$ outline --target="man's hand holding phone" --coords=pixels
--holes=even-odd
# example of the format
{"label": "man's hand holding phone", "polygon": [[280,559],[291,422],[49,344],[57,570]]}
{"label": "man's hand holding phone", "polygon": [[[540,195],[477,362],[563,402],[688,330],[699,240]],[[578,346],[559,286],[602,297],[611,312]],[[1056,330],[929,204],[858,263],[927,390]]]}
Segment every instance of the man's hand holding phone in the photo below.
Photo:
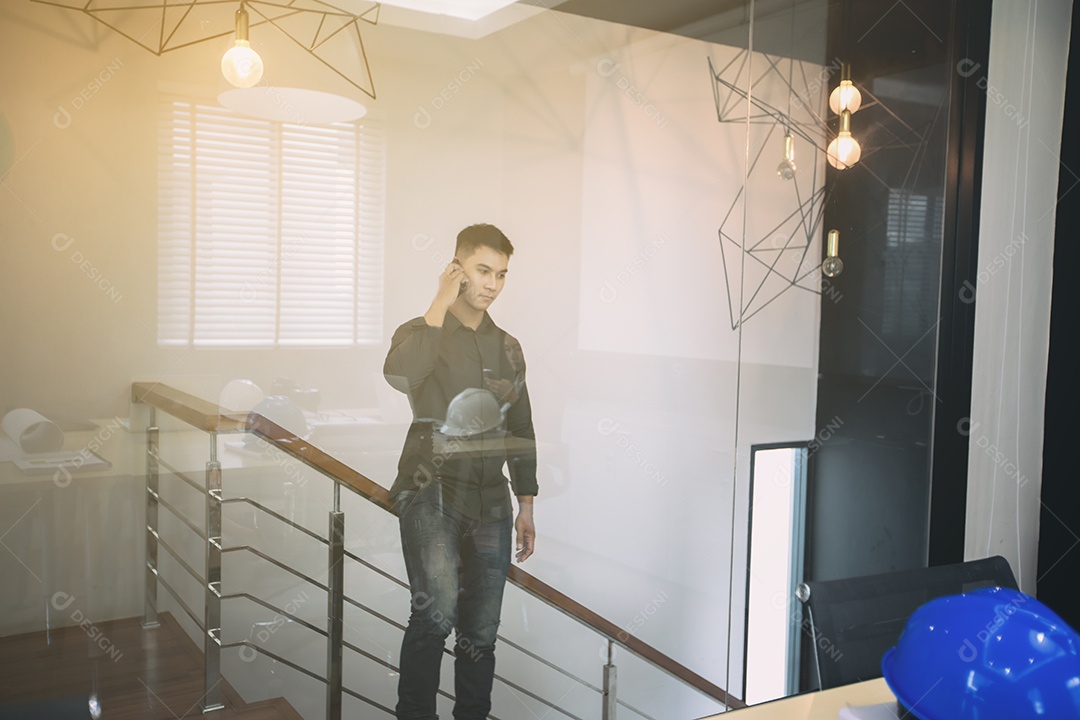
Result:
{"label": "man's hand holding phone", "polygon": [[441,327],[446,313],[457,299],[468,287],[468,281],[464,273],[464,269],[456,257],[452,262],[448,264],[439,277],[439,283],[436,295],[424,317],[428,325]]}
{"label": "man's hand holding phone", "polygon": [[460,277],[461,279],[459,284],[458,295],[459,296],[465,293],[469,286],[469,282],[459,261],[456,258],[452,261],[451,265],[460,269]]}

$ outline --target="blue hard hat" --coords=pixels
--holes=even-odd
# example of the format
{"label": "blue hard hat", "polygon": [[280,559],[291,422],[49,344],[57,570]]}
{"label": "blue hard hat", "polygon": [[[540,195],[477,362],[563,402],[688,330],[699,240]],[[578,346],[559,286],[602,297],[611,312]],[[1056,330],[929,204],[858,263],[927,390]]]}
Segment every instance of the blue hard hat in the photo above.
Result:
{"label": "blue hard hat", "polygon": [[1003,588],[983,588],[966,594],[939,598],[922,606],[910,617],[896,646],[884,655],[881,665],[886,682],[900,703],[921,720],[1020,720],[1026,718],[1046,718],[1056,720],[1080,718],[1080,636],[1045,605],[1025,593]]}

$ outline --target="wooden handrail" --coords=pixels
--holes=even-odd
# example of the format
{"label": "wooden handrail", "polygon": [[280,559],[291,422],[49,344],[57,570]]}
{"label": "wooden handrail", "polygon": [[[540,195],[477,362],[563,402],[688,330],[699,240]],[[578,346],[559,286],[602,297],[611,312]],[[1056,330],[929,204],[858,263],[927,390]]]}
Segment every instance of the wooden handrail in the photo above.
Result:
{"label": "wooden handrail", "polygon": [[[250,432],[260,435],[288,454],[354,491],[385,510],[393,511],[388,490],[319,448],[257,413],[231,413],[208,401],[156,382],[134,382],[132,386],[132,401],[156,407],[205,432]],[[732,709],[745,708],[746,703],[593,611],[518,567],[511,565],[507,579],[532,595],[570,616],[706,695]]]}
{"label": "wooden handrail", "polygon": [[208,432],[240,432],[245,431],[248,413],[229,413],[216,404],[172,387],[155,382],[132,382],[131,402],[146,404],[156,407],[198,429]]}

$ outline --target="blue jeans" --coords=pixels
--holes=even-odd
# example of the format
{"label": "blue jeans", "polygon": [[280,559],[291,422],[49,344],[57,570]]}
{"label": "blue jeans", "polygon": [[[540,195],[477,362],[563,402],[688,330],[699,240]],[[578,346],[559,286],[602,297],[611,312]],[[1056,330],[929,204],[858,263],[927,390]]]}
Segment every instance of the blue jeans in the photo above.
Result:
{"label": "blue jeans", "polygon": [[397,500],[403,552],[411,590],[411,613],[402,644],[396,716],[401,720],[436,720],[436,698],[445,639],[455,628],[455,720],[484,720],[490,710],[495,663],[494,648],[501,610],[503,592],[510,563],[512,536],[512,518],[482,524],[465,516],[443,500],[441,483],[435,480],[416,492],[399,493]]}

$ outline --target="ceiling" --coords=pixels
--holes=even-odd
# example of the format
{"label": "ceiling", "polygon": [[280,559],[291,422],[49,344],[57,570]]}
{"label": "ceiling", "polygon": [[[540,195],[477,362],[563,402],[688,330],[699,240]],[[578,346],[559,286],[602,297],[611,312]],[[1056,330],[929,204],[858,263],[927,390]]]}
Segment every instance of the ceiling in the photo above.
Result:
{"label": "ceiling", "polygon": [[763,52],[820,62],[824,51],[828,10],[837,0],[709,0],[546,0],[519,0],[518,5],[532,5],[581,16],[659,31],[732,46],[746,47],[748,43],[751,11],[753,6],[754,48]]}
{"label": "ceiling", "polygon": [[[742,17],[748,4],[746,0],[666,0],[659,2],[652,0],[564,0],[554,3],[545,3],[550,8],[563,12],[665,32],[676,33],[685,28],[693,27],[716,17],[736,13]],[[523,0],[527,4],[541,4],[544,0]]]}
{"label": "ceiling", "polygon": [[750,28],[753,27],[753,47],[756,51],[818,63],[824,62],[829,9],[839,0],[519,0],[476,21],[383,4],[378,23],[467,38],[480,39],[547,10],[687,37],[727,46],[747,48],[750,44]]}

